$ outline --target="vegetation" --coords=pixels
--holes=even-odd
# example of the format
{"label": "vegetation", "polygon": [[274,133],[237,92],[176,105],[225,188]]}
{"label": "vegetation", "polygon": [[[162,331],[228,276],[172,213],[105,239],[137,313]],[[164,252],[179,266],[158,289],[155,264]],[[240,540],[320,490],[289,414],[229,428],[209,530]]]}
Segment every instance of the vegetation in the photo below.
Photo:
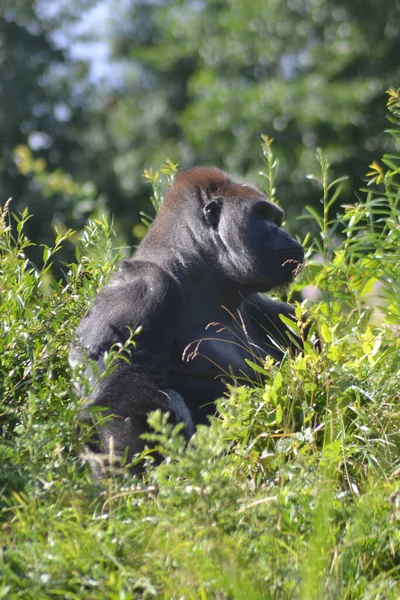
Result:
{"label": "vegetation", "polygon": [[[323,199],[323,217],[310,210],[320,231],[306,242],[309,260],[294,290],[313,284],[321,297],[318,303],[308,308],[314,324],[303,354],[276,365],[269,360],[253,366],[255,382],[261,374],[267,380],[253,389],[237,385],[219,403],[220,416],[212,419],[210,427],[201,426],[186,450],[178,428],[172,429],[158,412],[150,416],[155,431],[151,437],[166,460],[157,468],[150,464],[143,479],[118,474],[94,483],[79,457],[82,442],[76,431],[77,400],[70,390],[71,373],[67,365],[68,346],[73,330],[94,294],[118,262],[121,253],[112,249],[112,230],[107,220],[91,220],[77,246],[76,259],[59,282],[49,281],[48,272],[55,255],[73,234],[69,231],[58,235],[52,248],[41,246],[43,266],[39,272],[25,257],[30,243],[23,232],[30,215],[15,216],[15,234],[10,227],[12,204],[4,206],[1,216],[1,284],[0,387],[1,463],[0,598],[130,599],[138,598],[237,599],[397,599],[400,595],[400,444],[399,379],[400,369],[399,242],[400,156],[398,152],[373,163],[362,199],[343,207],[342,213],[332,220],[329,209],[340,193],[341,181],[330,181],[326,158],[319,151],[320,174],[312,179]],[[398,146],[400,142],[400,93],[391,90],[388,104],[393,127],[389,132]],[[265,139],[267,189],[274,191],[274,162],[270,140]],[[156,184],[154,202],[159,196],[159,177],[150,171],[146,176]],[[313,335],[319,333],[321,351],[313,347]],[[334,234],[339,226],[345,232],[342,239]],[[164,169],[169,178],[173,164]]]}
{"label": "vegetation", "polygon": [[[115,216],[114,228],[122,243],[131,243],[144,232],[133,227],[146,206],[148,193],[141,173],[162,163],[166,156],[185,167],[212,163],[234,176],[245,177],[257,184],[259,164],[259,137],[264,132],[274,137],[280,162],[279,181],[280,198],[292,230],[304,236],[306,223],[295,219],[307,203],[320,210],[318,188],[308,185],[305,175],[313,170],[315,147],[324,147],[329,157],[333,179],[345,173],[350,176],[342,190],[342,202],[351,203],[368,165],[381,150],[392,152],[390,137],[381,137],[385,122],[383,98],[386,89],[400,80],[400,6],[398,1],[291,0],[287,2],[242,0],[58,0],[2,0],[0,14],[0,198],[14,197],[14,213],[27,207],[34,216],[26,225],[26,233],[36,244],[27,251],[39,268],[41,259],[37,244],[51,245],[55,228],[80,230],[100,204]],[[89,180],[96,190],[78,194],[75,187],[62,194],[58,185],[43,188],[37,169],[45,168],[55,181],[66,175],[82,185]],[[58,255],[67,261],[73,260],[73,245],[65,245]]]}

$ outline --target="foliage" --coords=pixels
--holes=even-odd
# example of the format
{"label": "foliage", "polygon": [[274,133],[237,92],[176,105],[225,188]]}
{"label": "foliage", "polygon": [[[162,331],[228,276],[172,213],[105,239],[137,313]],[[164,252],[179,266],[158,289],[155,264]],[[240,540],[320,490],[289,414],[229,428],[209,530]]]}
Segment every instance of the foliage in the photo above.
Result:
{"label": "foliage", "polygon": [[[299,599],[396,600],[400,594],[400,448],[399,378],[400,370],[398,253],[399,243],[400,156],[398,152],[373,163],[363,199],[345,206],[339,218],[345,233],[343,240],[334,235],[337,220],[330,217],[328,208],[342,182],[331,180],[325,155],[318,153],[321,174],[312,181],[320,186],[324,202],[323,218],[316,214],[318,232],[308,243],[308,262],[296,287],[315,286],[321,300],[307,309],[314,323],[302,354],[277,365],[268,360],[254,366],[255,388],[236,386],[219,402],[220,416],[211,419],[210,427],[201,426],[187,447],[179,433],[157,412],[149,417],[155,432],[150,436],[166,459],[159,467],[150,467],[142,479],[119,474],[94,484],[79,458],[80,443],[74,425],[79,404],[70,390],[67,351],[72,332],[98,287],[105,281],[120,255],[112,250],[111,228],[106,220],[90,222],[77,248],[77,263],[70,266],[63,281],[49,282],[46,275],[55,254],[72,233],[59,234],[52,249],[41,246],[44,266],[40,272],[25,258],[29,242],[22,231],[29,215],[16,216],[16,234],[12,232],[6,207],[2,212],[0,234],[2,282],[2,333],[0,337],[2,465],[0,598],[121,599],[145,598],[232,599]],[[394,142],[400,143],[400,94],[392,89],[389,102]],[[274,188],[274,160],[269,139],[265,140],[267,187]],[[311,343],[316,333],[322,342],[320,352]],[[298,319],[305,307],[297,306]],[[149,177],[159,183],[156,172]]]}
{"label": "foliage", "polygon": [[371,158],[383,144],[390,145],[381,135],[385,120],[382,102],[385,89],[399,78],[399,43],[400,9],[398,3],[386,0],[378,6],[373,0],[346,2],[340,0],[278,1],[228,0],[215,1],[193,0],[140,1],[125,4],[115,0],[109,17],[112,24],[109,40],[112,50],[112,61],[119,70],[118,84],[105,94],[104,103],[112,97],[112,111],[104,112],[104,131],[111,143],[110,159],[127,187],[139,187],[133,179],[146,165],[156,166],[167,156],[185,166],[196,164],[215,164],[233,175],[249,175],[255,182],[259,163],[258,138],[266,131],[275,138],[279,149],[279,187],[281,200],[293,227],[294,216],[310,201],[318,210],[318,191],[306,184],[305,174],[312,170],[315,146],[324,147],[329,157],[333,176],[350,175],[342,192],[342,200],[350,201]]}
{"label": "foliage", "polygon": [[[26,223],[26,232],[37,244],[28,249],[33,260],[39,264],[41,254],[35,250],[38,244],[45,243],[49,245],[54,237],[54,225],[77,228],[83,225],[79,215],[72,214],[77,203],[71,203],[71,195],[58,188],[45,195],[28,172],[18,171],[15,150],[17,146],[24,146],[33,153],[36,160],[45,162],[48,170],[57,178],[57,168],[82,178],[76,166],[82,163],[83,151],[81,132],[84,127],[84,116],[85,104],[84,85],[76,83],[85,75],[85,66],[71,58],[56,40],[61,28],[71,24],[93,0],[70,1],[67,9],[63,0],[52,7],[42,0],[2,0],[0,15],[0,59],[2,74],[0,81],[0,198],[5,199],[14,195],[14,210],[21,213],[27,206],[35,216]],[[82,204],[81,214],[85,210]]]}
{"label": "foliage", "polygon": [[[318,188],[309,185],[304,175],[312,170],[316,145],[325,148],[330,161],[333,180],[343,174],[350,175],[342,190],[342,201],[351,202],[366,168],[380,147],[391,153],[389,138],[383,138],[384,116],[382,100],[386,88],[399,80],[400,2],[391,0],[372,1],[319,0],[279,2],[275,0],[221,0],[217,1],[191,0],[100,0],[61,0],[52,3],[45,0],[3,0],[0,15],[0,198],[14,197],[14,209],[20,213],[26,206],[34,216],[27,224],[27,233],[36,245],[29,248],[30,256],[40,267],[37,243],[51,245],[55,227],[80,229],[88,215],[94,216],[99,203],[115,216],[115,231],[125,244],[141,237],[144,229],[136,225],[141,211],[146,211],[148,193],[142,175],[145,168],[155,170],[167,157],[185,167],[197,164],[215,164],[237,177],[247,176],[257,184],[260,134],[267,132],[276,139],[280,166],[278,177],[280,198],[290,224],[304,235],[305,223],[294,219],[307,203],[319,210]],[[46,173],[57,179],[60,171],[83,187],[90,180],[99,194],[88,199],[57,187],[45,191],[33,174],[22,169],[16,147],[28,147],[34,160],[46,160]],[[60,256],[65,260],[73,260],[73,247],[65,245]]]}

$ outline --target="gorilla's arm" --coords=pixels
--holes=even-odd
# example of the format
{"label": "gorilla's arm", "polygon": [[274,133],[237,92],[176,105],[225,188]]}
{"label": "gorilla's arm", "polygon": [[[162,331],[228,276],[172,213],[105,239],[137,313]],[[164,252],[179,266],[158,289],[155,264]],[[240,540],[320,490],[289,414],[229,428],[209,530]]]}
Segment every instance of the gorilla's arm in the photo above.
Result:
{"label": "gorilla's arm", "polygon": [[281,320],[280,315],[293,319],[295,322],[294,310],[292,306],[286,303],[273,300],[261,293],[257,293],[248,297],[243,304],[245,319],[251,340],[259,347],[266,351],[267,354],[278,360],[282,359],[285,351],[289,349],[294,352],[300,348],[302,344],[301,340],[296,336],[289,329]]}
{"label": "gorilla's arm", "polygon": [[[174,332],[177,326],[181,302],[180,290],[174,279],[155,264],[132,260],[123,262],[121,269],[104,289],[98,294],[92,307],[82,321],[77,332],[77,342],[72,349],[70,359],[72,364],[88,364],[86,372],[90,384],[93,388],[89,397],[90,406],[107,408],[101,415],[107,416],[107,420],[99,429],[100,447],[106,453],[111,451],[117,456],[127,450],[129,458],[144,448],[140,435],[148,430],[147,415],[150,411],[158,409],[174,412],[178,419],[186,422],[189,435],[191,425],[189,412],[178,394],[167,389],[166,381],[170,363],[170,351]],[[123,348],[122,357],[117,358],[109,373],[104,374],[104,354],[117,345]],[[130,336],[139,326],[143,328],[130,344]],[[91,420],[92,411],[87,411],[83,418]],[[91,365],[91,361],[97,366],[94,370]]]}

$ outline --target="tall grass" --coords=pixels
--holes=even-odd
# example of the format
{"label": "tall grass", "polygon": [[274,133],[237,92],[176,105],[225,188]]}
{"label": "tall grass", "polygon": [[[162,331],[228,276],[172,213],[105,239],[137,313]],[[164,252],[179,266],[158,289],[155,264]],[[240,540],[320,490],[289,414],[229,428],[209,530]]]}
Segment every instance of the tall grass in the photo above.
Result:
{"label": "tall grass", "polygon": [[[1,260],[0,413],[0,491],[0,598],[126,599],[140,598],[235,599],[347,599],[398,599],[400,595],[400,454],[399,447],[400,311],[399,298],[400,96],[394,89],[389,93],[389,114],[398,151],[372,164],[361,198],[332,216],[340,195],[341,180],[330,181],[328,159],[319,151],[313,185],[321,186],[322,217],[309,209],[316,235],[306,241],[308,262],[294,291],[312,285],[320,301],[297,308],[298,319],[307,310],[313,323],[303,355],[287,357],[279,366],[268,360],[256,366],[266,383],[253,389],[238,385],[219,401],[220,417],[211,419],[210,427],[201,426],[186,450],[181,436],[157,413],[151,415],[155,441],[166,460],[139,479],[122,474],[95,484],[79,458],[80,442],[75,425],[79,403],[71,391],[67,356],[70,337],[92,297],[118,263],[120,253],[112,251],[112,232],[107,220],[90,222],[77,246],[77,262],[65,268],[65,277],[59,282],[49,281],[48,273],[57,250],[73,233],[58,235],[53,248],[43,247],[43,266],[39,271],[24,256],[29,243],[23,233],[28,214],[11,217],[12,203],[2,211],[0,233]],[[266,137],[267,187],[275,193],[273,181],[274,161],[270,141]],[[313,335],[321,340],[320,351],[313,346]]]}

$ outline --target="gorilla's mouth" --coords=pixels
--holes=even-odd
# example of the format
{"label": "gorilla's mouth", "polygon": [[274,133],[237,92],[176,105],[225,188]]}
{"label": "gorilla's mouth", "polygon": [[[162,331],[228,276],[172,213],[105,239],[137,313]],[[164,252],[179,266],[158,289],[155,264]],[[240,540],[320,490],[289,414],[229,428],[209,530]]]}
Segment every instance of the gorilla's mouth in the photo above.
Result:
{"label": "gorilla's mouth", "polygon": [[280,251],[275,254],[280,254],[282,258],[281,267],[282,279],[287,282],[291,281],[297,276],[301,269],[303,263],[304,257],[304,252],[302,247],[296,248],[291,247]]}
{"label": "gorilla's mouth", "polygon": [[282,267],[286,266],[286,264],[295,263],[299,264],[303,264],[304,258],[304,252],[303,248],[299,245],[298,247],[290,247],[277,251],[273,252],[273,254],[277,255],[282,257]]}
{"label": "gorilla's mouth", "polygon": [[286,259],[282,264],[282,268],[286,270],[285,271],[290,273],[290,277],[291,279],[296,277],[300,271],[302,267],[302,262],[304,261],[299,262],[298,260],[294,259]]}
{"label": "gorilla's mouth", "polygon": [[289,246],[285,248],[273,251],[272,252],[273,254],[278,255],[284,255],[288,256],[288,258],[295,260],[302,263],[304,258],[304,251],[303,247],[299,244],[300,245],[293,246]]}

